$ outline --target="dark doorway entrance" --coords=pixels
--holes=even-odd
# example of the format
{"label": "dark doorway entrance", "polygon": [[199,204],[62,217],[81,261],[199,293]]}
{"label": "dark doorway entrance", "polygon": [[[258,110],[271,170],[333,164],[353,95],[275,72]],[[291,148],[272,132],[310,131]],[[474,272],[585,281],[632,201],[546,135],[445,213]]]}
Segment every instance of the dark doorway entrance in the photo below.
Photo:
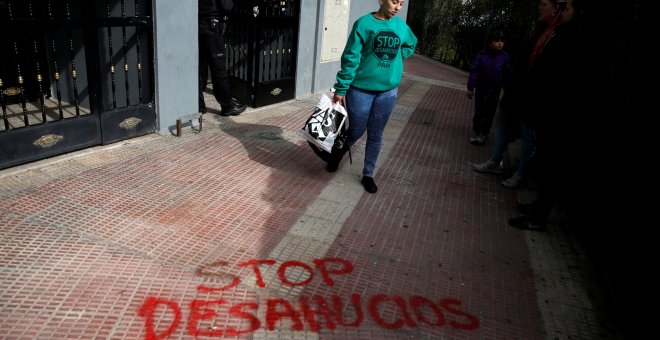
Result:
{"label": "dark doorway entrance", "polygon": [[153,94],[151,0],[0,0],[0,26],[4,32],[0,38],[0,102],[2,109],[0,127],[0,169],[100,144],[106,144],[153,132],[155,128],[155,111],[153,107]]}
{"label": "dark doorway entrance", "polygon": [[257,0],[255,1],[236,1],[235,13],[230,19],[227,35],[228,68],[230,73],[231,81],[232,95],[243,102],[250,103],[254,108],[295,98],[295,81],[300,1],[293,0]]}

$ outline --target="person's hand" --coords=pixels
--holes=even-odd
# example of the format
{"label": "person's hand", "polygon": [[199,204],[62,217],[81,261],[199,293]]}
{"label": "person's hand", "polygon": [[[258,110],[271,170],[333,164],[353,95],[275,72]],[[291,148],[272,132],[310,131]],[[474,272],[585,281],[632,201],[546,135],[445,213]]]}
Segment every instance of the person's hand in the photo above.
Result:
{"label": "person's hand", "polygon": [[468,99],[471,100],[472,100],[474,93],[474,91],[467,91],[466,94]]}
{"label": "person's hand", "polygon": [[345,96],[341,96],[335,93],[333,96],[332,101],[333,104],[335,104],[339,102],[341,104],[345,107]]}

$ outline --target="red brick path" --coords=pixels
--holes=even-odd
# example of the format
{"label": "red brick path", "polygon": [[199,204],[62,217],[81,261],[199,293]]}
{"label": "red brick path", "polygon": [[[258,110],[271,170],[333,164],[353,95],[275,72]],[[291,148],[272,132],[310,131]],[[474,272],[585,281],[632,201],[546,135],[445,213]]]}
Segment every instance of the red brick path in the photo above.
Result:
{"label": "red brick path", "polygon": [[[346,177],[339,189],[357,195],[356,203],[346,207],[347,196],[336,194],[326,213],[340,218],[306,225],[304,214],[341,174],[328,174],[303,140],[294,134],[306,118],[314,98],[251,111],[234,119],[205,115],[207,122],[201,134],[185,130],[184,137],[154,136],[129,142],[125,147],[107,148],[0,172],[0,295],[0,333],[6,339],[136,339],[169,334],[169,338],[193,338],[193,332],[221,332],[228,338],[405,339],[542,339],[542,323],[524,234],[507,226],[505,221],[514,214],[515,194],[498,187],[495,177],[474,173],[470,163],[486,160],[490,147],[477,148],[467,142],[473,105],[458,88],[466,82],[466,74],[415,55],[406,65],[407,74],[428,78],[428,82],[405,78],[392,125],[401,131],[381,160],[376,177],[380,192],[367,195],[359,184],[362,142],[357,143],[352,166],[346,159],[340,170]],[[333,258],[347,261],[354,267],[350,273],[331,274],[331,287],[311,259]],[[275,265],[262,264],[265,287],[258,287],[253,267],[241,264],[252,260],[275,260]],[[299,258],[270,257],[286,239],[291,254],[301,254]],[[296,224],[320,230],[315,236],[298,236],[290,229]],[[206,292],[197,287],[217,288],[229,284],[237,276],[242,282],[226,291]],[[323,312],[335,313],[334,299],[338,299],[342,317],[324,319]],[[436,85],[432,79],[456,83],[457,89]],[[336,237],[322,234],[340,220]],[[301,303],[310,298],[312,311],[306,317]],[[329,264],[330,273],[342,271],[341,261]],[[364,320],[350,326],[360,313]],[[357,305],[350,302],[355,295],[361,299]],[[248,330],[236,337],[232,331]]]}

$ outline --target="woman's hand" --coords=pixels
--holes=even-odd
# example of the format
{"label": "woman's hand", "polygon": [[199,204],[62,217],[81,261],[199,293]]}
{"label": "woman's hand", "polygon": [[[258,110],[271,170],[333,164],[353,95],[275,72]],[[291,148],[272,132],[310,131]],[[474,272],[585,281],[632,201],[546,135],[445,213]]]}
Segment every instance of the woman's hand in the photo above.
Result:
{"label": "woman's hand", "polygon": [[342,104],[345,108],[345,96],[341,96],[335,93],[332,99],[332,103],[335,104],[338,102]]}

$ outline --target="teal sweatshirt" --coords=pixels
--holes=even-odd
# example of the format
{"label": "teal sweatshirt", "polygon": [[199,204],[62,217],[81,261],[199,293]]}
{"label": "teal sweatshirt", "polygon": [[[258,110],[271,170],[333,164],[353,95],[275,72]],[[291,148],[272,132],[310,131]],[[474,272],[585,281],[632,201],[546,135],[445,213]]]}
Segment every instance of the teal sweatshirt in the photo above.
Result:
{"label": "teal sweatshirt", "polygon": [[349,36],[341,58],[341,69],[337,74],[337,82],[334,86],[336,94],[344,96],[349,87],[353,86],[364,90],[379,91],[386,91],[397,87],[400,83],[403,71],[403,58],[408,58],[413,54],[418,40],[405,21],[398,17],[393,17],[389,20],[378,20],[370,13],[363,16],[356,21]]}

